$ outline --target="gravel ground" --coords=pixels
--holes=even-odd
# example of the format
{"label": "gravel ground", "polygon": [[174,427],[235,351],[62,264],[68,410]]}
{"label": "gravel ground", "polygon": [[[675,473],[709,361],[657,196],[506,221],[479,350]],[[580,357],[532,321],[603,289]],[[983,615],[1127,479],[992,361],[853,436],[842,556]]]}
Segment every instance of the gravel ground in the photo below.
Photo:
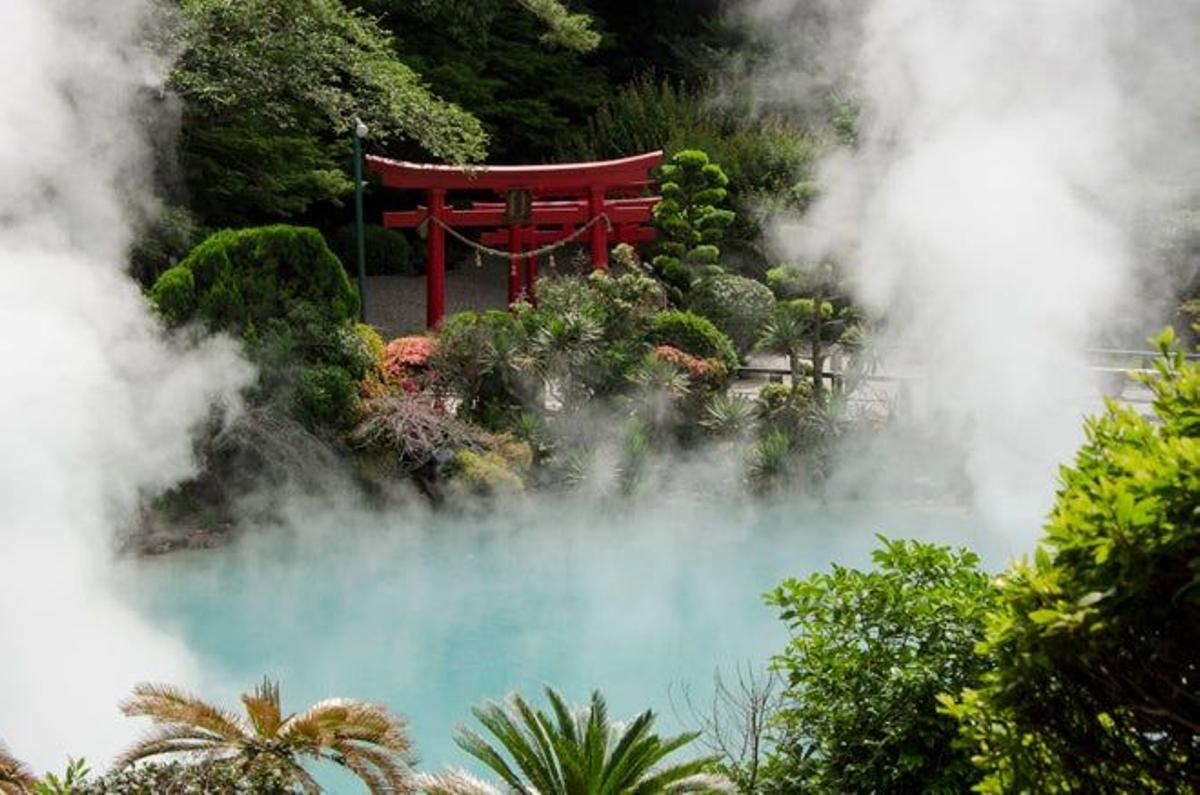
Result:
{"label": "gravel ground", "polygon": [[[426,315],[426,280],[423,276],[376,276],[367,278],[367,319],[387,339],[424,331]],[[448,315],[467,310],[504,309],[507,305],[507,262],[489,260],[479,269],[472,264],[446,272],[446,311]]]}
{"label": "gravel ground", "polygon": [[[378,329],[385,339],[425,331],[426,310],[425,306],[426,278],[421,276],[375,276],[367,278],[367,321]],[[481,311],[507,308],[508,259],[484,258],[482,267],[476,267],[473,258],[464,261],[446,272],[445,308],[447,316],[466,310]],[[586,273],[590,268],[579,260],[582,250],[577,247],[567,247],[565,251],[560,251],[555,270],[551,271],[547,259],[540,260],[542,278],[555,274]]]}

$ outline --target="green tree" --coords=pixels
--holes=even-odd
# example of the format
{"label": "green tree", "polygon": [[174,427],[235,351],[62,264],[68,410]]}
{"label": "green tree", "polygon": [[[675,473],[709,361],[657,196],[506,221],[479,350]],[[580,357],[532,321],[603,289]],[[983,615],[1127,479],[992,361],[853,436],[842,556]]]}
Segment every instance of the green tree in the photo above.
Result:
{"label": "green tree", "polygon": [[919,793],[962,793],[979,778],[967,751],[957,747],[956,723],[938,711],[937,694],[976,684],[989,663],[973,653],[974,645],[983,638],[985,617],[996,601],[996,588],[971,552],[912,541],[881,540],[883,545],[872,554],[876,569],[865,571],[837,566],[803,580],[789,579],[767,596],[768,604],[778,607],[793,636],[786,650],[774,660],[788,684],[778,719],[783,736],[771,775],[784,791],[844,793],[904,792]]}
{"label": "green tree", "polygon": [[500,17],[508,16],[514,5],[523,9],[543,24],[542,41],[546,44],[582,52],[592,51],[600,44],[600,36],[593,29],[593,19],[586,14],[572,12],[559,0],[423,0],[416,4],[408,0],[359,0],[350,3],[380,17],[385,24],[395,23],[395,17],[404,18],[409,14],[416,14],[422,20],[437,24],[440,34],[454,37],[467,32],[479,39],[487,34],[491,25]]}
{"label": "green tree", "polygon": [[[708,757],[664,766],[664,759],[692,742],[698,734],[684,734],[665,739],[653,732],[654,713],[646,710],[625,725],[610,721],[605,701],[597,691],[587,709],[573,709],[556,690],[546,688],[551,714],[534,708],[517,693],[510,696],[507,707],[491,701],[473,709],[473,713],[498,743],[496,747],[471,729],[459,729],[456,742],[500,777],[508,791],[529,795],[616,795],[682,793],[726,793],[735,791],[726,779],[702,772],[714,761]],[[452,772],[418,777],[418,787],[431,795],[497,794],[502,790]]]}
{"label": "green tree", "polygon": [[542,38],[548,43],[583,51],[595,49],[600,44],[600,35],[593,30],[591,17],[586,14],[572,13],[558,0],[516,0],[519,4],[543,22],[549,28]]}
{"label": "green tree", "polygon": [[623,83],[648,73],[660,75],[687,85],[697,85],[728,68],[727,57],[744,43],[745,27],[728,24],[727,13],[730,4],[725,0],[660,0],[632,3],[627,0],[587,0],[587,6],[606,36],[597,55],[604,59],[607,69],[616,81]]}
{"label": "green tree", "polygon": [[758,344],[761,348],[788,357],[793,383],[798,383],[804,368],[803,359],[807,358],[811,364],[811,376],[814,396],[819,400],[824,397],[824,379],[825,363],[835,346],[857,347],[861,331],[854,307],[850,303],[833,267],[826,263],[803,269],[786,266],[769,271],[768,281],[779,299],[772,318],[765,326]]}
{"label": "green tree", "polygon": [[693,286],[688,296],[687,303],[690,310],[707,318],[731,339],[739,357],[744,359],[757,343],[772,315],[776,303],[772,292],[759,281],[713,268],[707,271]]}
{"label": "green tree", "polygon": [[332,699],[319,702],[303,712],[283,715],[278,685],[266,680],[241,699],[247,716],[243,718],[201,700],[177,688],[167,685],[141,683],[120,707],[125,716],[149,718],[157,728],[122,754],[115,763],[118,768],[130,767],[143,760],[166,755],[198,757],[209,763],[223,759],[247,776],[254,776],[269,772],[310,794],[322,791],[302,762],[307,759],[332,761],[352,772],[375,794],[407,791],[412,750],[405,722],[380,705],[349,699]]}
{"label": "green tree", "polygon": [[180,0],[180,23],[172,29],[167,47],[179,54],[167,85],[184,100],[182,155],[186,183],[194,207],[208,224],[229,224],[302,212],[312,203],[342,196],[351,188],[343,161],[349,150],[346,140],[356,116],[365,120],[376,143],[397,139],[411,141],[432,156],[458,162],[482,159],[487,139],[476,117],[434,96],[414,71],[398,59],[389,36],[365,13],[348,10],[339,0]]}
{"label": "green tree", "polygon": [[1158,341],[1164,355],[1146,382],[1154,392],[1153,417],[1145,417],[1133,408],[1110,403],[1104,415],[1087,423],[1087,438],[1073,465],[1062,470],[1062,483],[1037,555],[1014,565],[1002,580],[1002,599],[990,621],[984,652],[997,663],[979,687],[945,699],[947,713],[956,717],[985,774],[982,792],[1200,792],[1200,785],[1200,520],[1200,365],[1186,362],[1169,332]]}
{"label": "green tree", "polygon": [[85,760],[68,758],[67,766],[62,776],[52,773],[48,773],[39,781],[35,785],[32,790],[33,795],[80,795],[90,771]]}
{"label": "green tree", "polygon": [[746,275],[761,276],[767,263],[763,238],[766,219],[782,213],[803,213],[816,194],[816,185],[811,179],[811,168],[820,149],[819,138],[793,119],[769,115],[731,97],[722,87],[703,83],[689,87],[646,73],[608,93],[585,126],[579,125],[561,141],[562,156],[571,159],[603,159],[663,148],[669,158],[683,150],[703,150],[729,177],[727,207],[737,215],[727,231],[723,247],[738,255],[732,260]]}
{"label": "green tree", "polygon": [[540,162],[554,156],[561,142],[599,106],[609,89],[603,66],[587,56],[589,41],[556,24],[557,20],[587,19],[569,12],[558,2],[539,2],[547,14],[536,14],[521,0],[373,0],[362,3],[395,37],[399,57],[425,79],[436,94],[463,107],[480,120],[489,137],[490,162]]}
{"label": "green tree", "polygon": [[731,211],[719,208],[726,198],[729,180],[719,165],[711,162],[707,154],[698,150],[685,150],[677,153],[661,169],[661,188],[662,200],[654,209],[654,222],[660,233],[659,254],[653,261],[655,269],[670,284],[678,286],[679,274],[719,264],[720,252],[718,245],[735,217]]}

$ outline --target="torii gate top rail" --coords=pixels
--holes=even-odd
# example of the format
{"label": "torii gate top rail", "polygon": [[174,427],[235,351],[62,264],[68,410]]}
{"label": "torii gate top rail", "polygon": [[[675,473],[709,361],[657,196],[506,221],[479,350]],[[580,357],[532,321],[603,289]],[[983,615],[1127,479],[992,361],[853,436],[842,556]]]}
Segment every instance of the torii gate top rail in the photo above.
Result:
{"label": "torii gate top rail", "polygon": [[457,166],[415,163],[374,156],[366,157],[369,168],[379,174],[384,186],[402,189],[487,190],[502,192],[515,189],[565,190],[572,193],[584,187],[619,185],[647,180],[647,173],[661,164],[664,154],[660,151],[615,160],[565,164],[502,166]]}
{"label": "torii gate top rail", "polygon": [[[515,301],[521,295],[521,261],[526,260],[524,291],[532,298],[538,270],[535,258],[523,256],[523,251],[570,237],[582,225],[604,216],[609,223],[593,223],[589,231],[592,267],[606,269],[610,228],[618,241],[632,243],[653,240],[652,210],[659,197],[643,196],[650,184],[649,173],[663,162],[662,151],[614,160],[582,163],[518,166],[454,166],[406,162],[368,155],[367,168],[379,175],[383,187],[426,192],[426,204],[414,210],[384,213],[383,225],[394,228],[427,227],[427,325],[432,328],[440,324],[444,311],[445,230],[441,227],[491,227],[495,230],[483,234],[482,241],[490,245],[507,244],[510,252],[509,301]],[[506,203],[474,202],[467,207],[448,207],[446,199],[449,191],[488,191],[506,200],[516,193],[526,193],[529,200],[521,217],[514,217]]]}

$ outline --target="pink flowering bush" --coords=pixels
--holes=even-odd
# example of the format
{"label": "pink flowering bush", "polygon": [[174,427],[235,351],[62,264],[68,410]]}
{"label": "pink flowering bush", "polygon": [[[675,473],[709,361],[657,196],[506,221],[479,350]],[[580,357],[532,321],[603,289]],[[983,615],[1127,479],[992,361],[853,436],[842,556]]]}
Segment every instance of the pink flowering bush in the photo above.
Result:
{"label": "pink flowering bush", "polygon": [[386,385],[396,387],[409,395],[421,390],[421,377],[428,368],[430,360],[437,350],[437,339],[425,336],[411,336],[394,339],[385,346],[381,368]]}
{"label": "pink flowering bush", "polygon": [[656,357],[675,366],[688,375],[689,379],[695,382],[703,382],[722,379],[726,373],[725,367],[719,360],[711,358],[703,359],[691,355],[677,348],[667,345],[660,345],[655,347],[653,352]]}

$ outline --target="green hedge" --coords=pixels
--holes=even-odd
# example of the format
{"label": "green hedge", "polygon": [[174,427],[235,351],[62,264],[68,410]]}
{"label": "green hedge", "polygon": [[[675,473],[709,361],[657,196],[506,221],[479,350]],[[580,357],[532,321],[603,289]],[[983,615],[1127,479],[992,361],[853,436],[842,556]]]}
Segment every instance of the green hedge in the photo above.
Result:
{"label": "green hedge", "polygon": [[689,354],[703,358],[716,358],[724,364],[732,376],[740,362],[730,339],[706,318],[689,311],[665,311],[653,315],[647,339],[651,344],[673,346]]}
{"label": "green hedge", "polygon": [[733,274],[721,272],[707,275],[694,285],[688,296],[688,306],[694,312],[707,318],[730,338],[739,356],[745,357],[757,342],[765,325],[774,310],[775,300],[770,289],[758,281]]}
{"label": "green hedge", "polygon": [[318,365],[301,369],[295,385],[293,413],[302,422],[311,428],[320,427],[345,427],[351,419],[358,402],[357,382],[346,369],[333,365]]}
{"label": "green hedge", "polygon": [[[417,275],[419,271],[414,260],[412,248],[405,234],[377,225],[369,224],[364,226],[365,262],[367,275]],[[357,238],[354,224],[348,224],[335,231],[330,243],[352,279],[357,275]]]}
{"label": "green hedge", "polygon": [[357,316],[359,298],[340,263],[317,230],[311,228],[277,225],[217,232],[205,240],[178,265],[163,273],[150,290],[150,299],[172,326],[198,318],[213,330],[224,330],[247,336],[268,319],[282,316],[296,303],[310,304],[328,321],[338,323]]}

